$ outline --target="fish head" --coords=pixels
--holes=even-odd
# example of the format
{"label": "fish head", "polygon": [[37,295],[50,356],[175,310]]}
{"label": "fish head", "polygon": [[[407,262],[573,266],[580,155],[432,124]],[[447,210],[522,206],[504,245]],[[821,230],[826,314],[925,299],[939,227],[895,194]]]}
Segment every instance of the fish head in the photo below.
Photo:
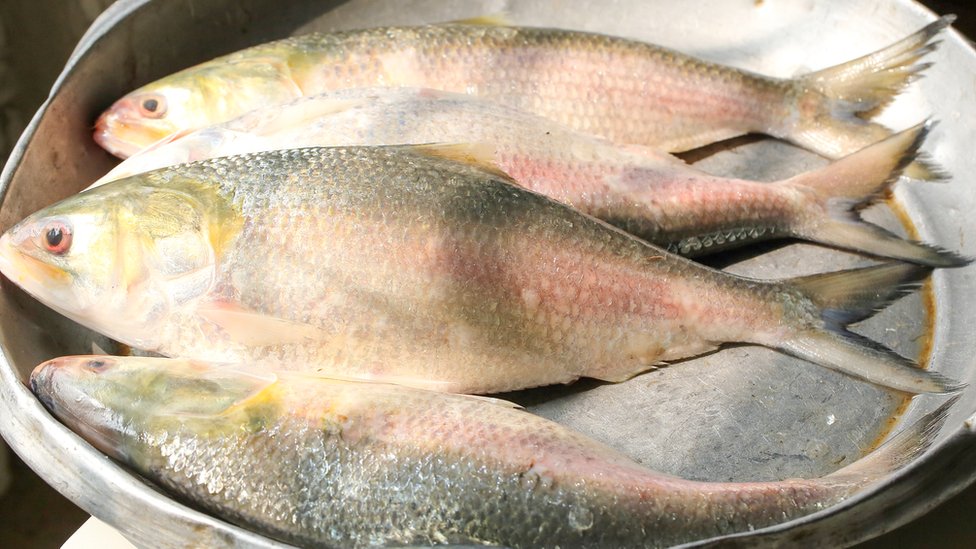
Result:
{"label": "fish head", "polygon": [[135,445],[147,435],[177,432],[181,425],[188,425],[197,432],[221,428],[217,418],[230,416],[257,400],[261,401],[266,412],[270,412],[268,404],[275,402],[273,389],[278,378],[257,368],[199,362],[190,360],[131,356],[125,357],[80,355],[52,359],[36,367],[30,377],[31,390],[52,414],[103,452],[118,459],[128,460],[137,449]]}
{"label": "fish head", "polygon": [[158,347],[161,327],[190,302],[208,292],[214,280],[215,254],[212,246],[210,224],[204,206],[190,194],[171,188],[146,185],[127,179],[78,194],[30,215],[0,237],[0,272],[44,304],[79,323],[132,346],[150,350]]}
{"label": "fish head", "polygon": [[175,133],[190,131],[227,121],[263,106],[285,103],[301,96],[303,92],[292,80],[288,64],[274,58],[251,58],[230,62],[210,62],[179,72],[137,89],[118,100],[96,120],[94,134],[95,141],[106,150],[121,158],[126,158]]}

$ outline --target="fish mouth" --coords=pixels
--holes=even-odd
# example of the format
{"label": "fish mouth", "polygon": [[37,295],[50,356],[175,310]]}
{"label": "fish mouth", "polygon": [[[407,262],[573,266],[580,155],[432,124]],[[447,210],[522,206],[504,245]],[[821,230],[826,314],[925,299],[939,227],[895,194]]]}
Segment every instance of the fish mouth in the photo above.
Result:
{"label": "fish mouth", "polygon": [[64,284],[70,282],[70,276],[63,270],[31,256],[21,252],[13,241],[11,233],[7,232],[0,237],[0,272],[11,281],[32,292],[38,287],[44,287],[52,282],[59,284]]}
{"label": "fish mouth", "polygon": [[39,365],[31,372],[28,384],[31,390],[41,403],[55,416],[62,417],[65,413],[65,408],[62,404],[70,390],[64,382],[65,374],[70,368],[76,357],[61,357],[49,360]]}
{"label": "fish mouth", "polygon": [[112,112],[106,112],[100,116],[96,122],[93,137],[96,143],[114,156],[124,159],[138,152],[149,143],[141,144],[142,140],[139,136],[138,128],[134,131],[130,125],[120,121]]}
{"label": "fish mouth", "polygon": [[48,410],[54,411],[55,405],[55,400],[50,389],[52,385],[52,373],[56,367],[52,367],[51,363],[55,361],[48,361],[36,367],[29,376],[29,385],[30,389],[34,394]]}
{"label": "fish mouth", "polygon": [[31,374],[29,382],[30,389],[49,412],[93,446],[108,455],[118,459],[122,457],[121,444],[124,438],[124,424],[120,417],[86,392],[79,383],[85,375],[80,370],[81,365],[92,357],[69,356],[49,360],[36,367]]}

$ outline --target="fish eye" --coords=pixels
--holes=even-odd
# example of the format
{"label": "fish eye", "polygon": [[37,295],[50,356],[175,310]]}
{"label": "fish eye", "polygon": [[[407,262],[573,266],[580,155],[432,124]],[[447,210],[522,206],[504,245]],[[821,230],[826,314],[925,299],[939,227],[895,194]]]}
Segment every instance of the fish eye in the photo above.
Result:
{"label": "fish eye", "polygon": [[99,359],[91,359],[86,363],[87,368],[93,371],[98,371],[102,369],[107,365],[106,361]]}
{"label": "fish eye", "polygon": [[139,107],[141,115],[150,118],[160,118],[164,116],[166,112],[166,102],[164,97],[158,94],[150,94],[139,101]]}
{"label": "fish eye", "polygon": [[56,255],[63,255],[70,249],[72,241],[72,233],[70,227],[64,221],[52,221],[45,225],[42,231],[42,243],[45,250]]}

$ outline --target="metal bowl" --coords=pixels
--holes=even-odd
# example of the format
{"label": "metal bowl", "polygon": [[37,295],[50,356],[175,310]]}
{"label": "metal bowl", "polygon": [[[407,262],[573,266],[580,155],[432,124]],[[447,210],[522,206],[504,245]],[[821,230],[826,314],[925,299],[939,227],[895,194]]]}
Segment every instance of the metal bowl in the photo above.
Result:
{"label": "metal bowl", "polygon": [[[503,12],[515,23],[605,32],[669,46],[705,58],[781,77],[823,67],[878,49],[934,20],[934,15],[908,0],[822,1],[697,0],[685,2],[638,0],[568,3],[560,0],[451,2],[440,0],[380,1],[167,0],[121,0],[105,12],[82,39],[52,91],[15,148],[0,178],[0,230],[5,230],[27,214],[84,188],[116,162],[91,141],[91,123],[119,95],[172,71],[249,45],[305,31],[445,21]],[[741,346],[663,368],[620,384],[579,383],[506,395],[531,409],[618,448],[652,468],[687,478],[720,481],[777,479],[825,474],[859,458],[883,439],[897,421],[912,421],[944,400],[929,395],[906,402],[901,395],[762,348]],[[91,352],[93,343],[111,352],[115,344],[55,314],[4,280],[0,281],[0,431],[14,450],[44,479],[85,510],[112,525],[137,545],[275,547],[281,545],[175,502],[90,447],[50,416],[23,384],[34,365],[54,356]],[[974,140],[976,56],[961,36],[950,30],[925,77],[884,112],[881,121],[900,129],[931,115],[942,122],[924,148],[955,177],[945,184],[902,181],[895,190],[894,208],[876,207],[867,213],[874,222],[976,256],[976,227],[965,218],[976,206],[976,192],[964,179],[976,170],[976,157],[966,150]],[[975,385],[956,403],[933,449],[883,483],[837,506],[782,525],[701,543],[773,544],[794,542],[845,545],[881,533],[914,518],[976,479]],[[925,292],[904,299],[856,329],[961,381],[976,383],[976,341],[971,337],[976,307],[976,267],[936,272]],[[701,167],[717,173],[768,180],[781,178],[824,164],[825,160],[781,142],[746,138],[687,156]],[[714,260],[735,272],[764,277],[784,277],[866,264],[865,258],[806,244],[792,244]]]}

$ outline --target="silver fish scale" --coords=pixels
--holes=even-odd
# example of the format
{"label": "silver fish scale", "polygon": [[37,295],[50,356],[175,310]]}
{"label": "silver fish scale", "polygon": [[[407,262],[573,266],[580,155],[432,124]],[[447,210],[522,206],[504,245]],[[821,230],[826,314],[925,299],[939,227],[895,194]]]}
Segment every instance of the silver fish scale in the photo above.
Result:
{"label": "silver fish scale", "polygon": [[[353,547],[396,545],[482,543],[515,547],[654,547],[769,524],[821,508],[824,504],[843,499],[852,487],[821,480],[749,485],[701,485],[663,477],[586,438],[523,412],[462,397],[410,391],[379,385],[312,383],[290,384],[284,398],[229,414],[185,420],[162,435],[138,437],[127,450],[139,470],[175,493],[216,514],[300,546]],[[159,432],[158,422],[151,415],[133,422],[133,430]]]}
{"label": "silver fish scale", "polygon": [[260,58],[262,54],[287,55],[293,77],[306,89],[319,91],[380,85],[427,87],[475,95],[541,115],[580,130],[621,142],[654,145],[666,150],[684,150],[725,137],[765,128],[765,120],[785,116],[785,99],[790,83],[699,60],[658,46],[601,35],[548,29],[453,25],[408,28],[383,28],[327,34],[310,34],[264,45],[230,56],[234,59]]}
{"label": "silver fish scale", "polygon": [[256,525],[281,539],[304,546],[359,547],[394,544],[497,543],[526,547],[552,546],[578,539],[580,531],[569,522],[567,510],[578,506],[575,497],[556,488],[520,479],[517,473],[505,474],[492,469],[492,464],[451,460],[449,456],[408,456],[381,445],[352,446],[300,420],[291,419],[250,437],[234,436],[207,437],[185,432],[166,445],[145,452],[153,457],[147,468],[158,482],[195,503],[245,525]]}
{"label": "silver fish scale", "polygon": [[[743,340],[743,332],[771,325],[779,315],[779,286],[764,286],[706,269],[635,240],[569,208],[509,184],[478,169],[401,148],[350,148],[282,150],[207,161],[173,169],[183,177],[216,188],[243,220],[241,232],[218,260],[217,279],[210,299],[319,330],[308,336],[322,343],[311,346],[304,337],[281,341],[248,345],[206,327],[208,322],[190,318],[159,351],[165,354],[222,360],[269,360],[291,364],[329,364],[332,374],[386,375],[391,367],[403,379],[452,380],[443,388],[468,392],[491,392],[573,380],[583,375],[615,380],[627,378],[670,356],[688,356],[714,347],[716,341]],[[165,170],[146,176],[147,180],[166,179]],[[734,313],[737,328],[721,319]]]}

